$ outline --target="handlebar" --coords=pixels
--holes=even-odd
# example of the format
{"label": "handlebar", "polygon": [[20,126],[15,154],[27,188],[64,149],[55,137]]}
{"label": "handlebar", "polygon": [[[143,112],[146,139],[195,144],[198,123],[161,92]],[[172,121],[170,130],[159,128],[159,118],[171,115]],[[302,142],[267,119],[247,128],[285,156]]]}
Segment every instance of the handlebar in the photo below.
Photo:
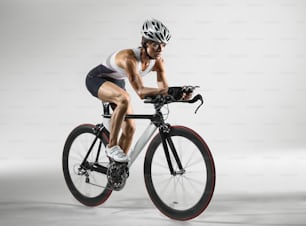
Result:
{"label": "handlebar", "polygon": [[[201,94],[198,94],[189,100],[176,100],[173,96],[169,95],[159,95],[152,97],[146,97],[144,101],[144,103],[147,103],[154,104],[154,106],[156,110],[160,110],[162,106],[166,105],[164,104],[175,103],[191,103],[191,104],[196,102],[199,101],[201,102],[198,106],[195,111],[195,115],[196,114],[198,110],[203,104],[204,103],[203,98]],[[193,90],[198,87],[193,87],[189,86]]]}

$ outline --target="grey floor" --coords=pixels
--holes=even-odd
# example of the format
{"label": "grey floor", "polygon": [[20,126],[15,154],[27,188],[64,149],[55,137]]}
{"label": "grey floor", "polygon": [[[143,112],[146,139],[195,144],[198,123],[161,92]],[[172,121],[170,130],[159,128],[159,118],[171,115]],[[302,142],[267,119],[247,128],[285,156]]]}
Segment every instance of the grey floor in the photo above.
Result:
{"label": "grey floor", "polygon": [[84,207],[75,200],[69,192],[64,182],[60,167],[52,167],[48,164],[44,167],[44,162],[36,162],[36,166],[33,166],[34,161],[27,163],[18,163],[14,164],[18,169],[13,173],[7,174],[12,163],[2,165],[1,179],[0,210],[0,225],[11,226],[20,225],[24,226],[33,225],[47,226],[56,225],[72,225],[76,226],[93,225],[143,225],[144,222],[146,226],[157,225],[278,225],[306,225],[306,192],[277,192],[273,193],[269,192],[235,193],[227,193],[223,191],[226,189],[219,189],[217,184],[215,195],[206,211],[196,219],[186,222],[179,222],[169,219],[161,214],[153,205],[146,192],[140,172],[134,170],[124,190],[117,192],[113,192],[112,196],[103,205],[93,208]]}
{"label": "grey floor", "polygon": [[147,226],[156,225],[287,225],[306,225],[306,218],[305,214],[306,204],[306,199],[305,195],[286,195],[278,194],[280,195],[235,197],[231,196],[215,197],[208,209],[200,217],[188,222],[179,222],[168,219],[162,215],[149,203],[148,199],[144,198],[134,199],[126,198],[116,202],[109,200],[110,204],[96,208],[86,208],[76,203],[71,203],[63,200],[60,202],[49,200],[51,201],[21,201],[1,202],[0,207],[1,225],[134,225],[143,225],[144,221]]}

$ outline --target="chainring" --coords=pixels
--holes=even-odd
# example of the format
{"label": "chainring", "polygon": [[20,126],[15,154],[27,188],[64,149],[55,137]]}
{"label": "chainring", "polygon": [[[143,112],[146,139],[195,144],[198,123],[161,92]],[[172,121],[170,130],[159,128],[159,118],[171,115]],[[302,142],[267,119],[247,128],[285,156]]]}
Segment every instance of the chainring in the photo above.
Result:
{"label": "chainring", "polygon": [[127,164],[128,163],[120,163],[113,161],[112,160],[108,168],[107,173],[108,184],[111,190],[119,191],[122,190],[126,183],[126,181],[129,175],[129,170]]}

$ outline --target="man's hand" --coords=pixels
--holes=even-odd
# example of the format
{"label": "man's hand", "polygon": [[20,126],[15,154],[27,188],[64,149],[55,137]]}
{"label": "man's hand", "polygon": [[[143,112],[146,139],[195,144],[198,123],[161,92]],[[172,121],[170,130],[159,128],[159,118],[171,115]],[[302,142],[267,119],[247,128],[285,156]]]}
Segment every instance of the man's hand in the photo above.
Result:
{"label": "man's hand", "polygon": [[191,99],[193,94],[193,90],[196,88],[192,86],[183,86],[182,89],[182,94],[183,94],[181,99],[183,100],[187,100]]}
{"label": "man's hand", "polygon": [[174,96],[173,97],[177,100],[188,100],[192,98],[193,90],[198,87],[196,86],[184,86],[180,87],[169,87],[168,91],[168,95]]}

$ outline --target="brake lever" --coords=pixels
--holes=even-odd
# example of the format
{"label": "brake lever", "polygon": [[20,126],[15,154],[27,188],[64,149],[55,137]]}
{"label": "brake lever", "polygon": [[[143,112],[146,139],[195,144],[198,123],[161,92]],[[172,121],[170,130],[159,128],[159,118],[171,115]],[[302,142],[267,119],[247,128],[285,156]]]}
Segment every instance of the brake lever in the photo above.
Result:
{"label": "brake lever", "polygon": [[199,104],[195,111],[195,115],[199,109],[203,104],[204,103],[202,95],[198,94],[195,96],[195,97],[188,101],[190,103],[194,103],[198,101],[199,99],[201,103]]}
{"label": "brake lever", "polygon": [[198,101],[199,99],[201,103],[200,104],[196,109],[195,111],[195,115],[199,109],[203,104],[204,103],[203,98],[201,94],[197,94],[197,95],[193,97],[193,98],[189,100],[185,100],[177,101],[175,102],[190,103],[194,103]]}

